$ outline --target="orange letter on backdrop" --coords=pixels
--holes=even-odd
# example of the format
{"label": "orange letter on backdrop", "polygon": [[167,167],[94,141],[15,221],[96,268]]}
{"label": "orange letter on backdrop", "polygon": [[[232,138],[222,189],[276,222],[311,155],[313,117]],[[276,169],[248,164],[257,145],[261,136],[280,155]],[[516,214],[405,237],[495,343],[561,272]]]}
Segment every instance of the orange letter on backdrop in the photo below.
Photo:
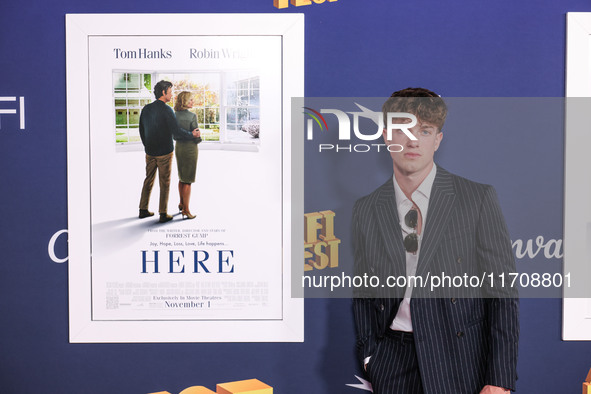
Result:
{"label": "orange letter on backdrop", "polygon": [[[311,5],[312,1],[317,4],[320,4],[325,2],[327,0],[291,0],[289,2],[293,5],[297,7],[302,6]],[[277,8],[281,9],[283,8],[287,8],[289,5],[288,1],[289,0],[273,0],[273,5]],[[336,0],[328,0],[330,2],[334,2],[338,0]]]}
{"label": "orange letter on backdrop", "polygon": [[338,248],[341,241],[335,237],[334,230],[334,224],[335,212],[328,210],[304,214],[305,218],[304,235],[304,271],[310,271],[314,269],[324,269],[328,267],[333,268],[338,267]]}
{"label": "orange letter on backdrop", "polygon": [[273,5],[277,8],[281,9],[283,8],[287,8],[289,4],[288,5],[288,0],[273,0]]}
{"label": "orange letter on backdrop", "polygon": [[[273,388],[257,379],[245,380],[218,384],[216,388],[216,392],[210,390],[203,386],[196,386],[188,387],[179,394],[243,394],[249,393],[264,394],[273,394]],[[171,394],[166,391],[159,391],[161,392],[148,393],[151,394]]]}

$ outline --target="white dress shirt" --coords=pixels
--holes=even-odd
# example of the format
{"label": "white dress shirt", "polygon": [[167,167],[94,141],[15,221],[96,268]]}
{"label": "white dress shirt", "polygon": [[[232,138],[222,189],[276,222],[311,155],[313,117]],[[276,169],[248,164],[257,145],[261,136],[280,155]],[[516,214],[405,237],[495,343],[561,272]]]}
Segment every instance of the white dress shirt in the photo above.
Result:
{"label": "white dress shirt", "polygon": [[[434,163],[431,171],[415,191],[411,195],[412,201],[408,199],[399,186],[394,175],[393,178],[398,214],[403,238],[407,235],[414,232],[415,230],[407,226],[404,219],[405,215],[415,206],[419,209],[422,220],[421,233],[418,239],[418,249],[416,253],[412,253],[406,252],[406,272],[407,278],[416,274],[417,267],[421,246],[422,236],[424,232],[427,219],[428,208],[431,191],[436,174],[436,166]],[[390,326],[392,330],[413,332],[410,303],[413,288],[409,284],[405,291],[404,298],[400,304],[398,311]]]}

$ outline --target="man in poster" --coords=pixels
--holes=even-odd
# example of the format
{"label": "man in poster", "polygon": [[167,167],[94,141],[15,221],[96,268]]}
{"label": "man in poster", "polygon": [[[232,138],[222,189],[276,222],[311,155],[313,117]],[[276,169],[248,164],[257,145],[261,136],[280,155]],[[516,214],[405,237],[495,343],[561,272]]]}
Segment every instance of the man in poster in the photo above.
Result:
{"label": "man in poster", "polygon": [[155,215],[147,209],[157,169],[159,175],[160,197],[159,207],[160,221],[162,223],[172,220],[172,216],[167,214],[172,159],[173,155],[173,135],[181,139],[192,139],[200,136],[199,129],[195,129],[191,132],[180,128],[171,107],[166,104],[172,100],[172,83],[165,81],[159,81],[154,88],[155,101],[145,106],[142,110],[140,117],[139,131],[142,142],[145,148],[146,158],[146,176],[143,184],[139,208],[139,219]]}
{"label": "man in poster", "polygon": [[[387,113],[400,112],[413,114],[418,119],[415,126],[407,128],[416,138],[410,138],[400,130],[392,130],[390,139],[384,129],[385,145],[401,144],[404,151],[391,153],[394,175],[381,187],[356,202],[353,212],[353,235],[356,275],[375,275],[383,279],[387,277],[441,275],[445,273],[485,273],[516,272],[508,233],[493,187],[479,184],[449,173],[434,163],[433,157],[443,137],[442,130],[448,109],[438,94],[422,88],[409,88],[394,93],[383,106],[384,124],[388,125]],[[470,289],[458,296],[429,298],[424,289],[410,285],[405,288],[387,289],[366,288],[357,290],[354,305],[358,353],[376,394],[431,393],[437,394],[504,393],[515,388],[519,328],[517,295],[515,290],[489,287]]]}

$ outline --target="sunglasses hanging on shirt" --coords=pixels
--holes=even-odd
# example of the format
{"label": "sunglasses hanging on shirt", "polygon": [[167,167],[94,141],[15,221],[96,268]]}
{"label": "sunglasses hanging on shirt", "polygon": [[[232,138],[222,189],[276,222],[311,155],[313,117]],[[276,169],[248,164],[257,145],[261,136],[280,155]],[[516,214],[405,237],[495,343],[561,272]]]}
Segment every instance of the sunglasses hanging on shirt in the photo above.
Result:
{"label": "sunglasses hanging on shirt", "polygon": [[404,219],[406,226],[413,229],[413,233],[408,234],[404,239],[404,245],[406,252],[411,253],[416,253],[418,249],[418,236],[417,232],[418,218],[418,212],[414,207],[405,215]]}

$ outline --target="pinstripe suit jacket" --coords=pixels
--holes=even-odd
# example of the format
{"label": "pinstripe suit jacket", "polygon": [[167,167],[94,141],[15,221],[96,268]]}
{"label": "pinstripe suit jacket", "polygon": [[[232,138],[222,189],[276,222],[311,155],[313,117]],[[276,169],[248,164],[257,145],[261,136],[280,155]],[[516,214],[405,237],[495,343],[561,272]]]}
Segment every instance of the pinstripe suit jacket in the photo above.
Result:
{"label": "pinstripe suit jacket", "polygon": [[[415,287],[411,304],[411,314],[420,372],[425,393],[477,393],[487,384],[513,389],[515,384],[519,328],[517,292],[497,287],[471,289],[464,293],[454,290],[429,298],[429,289]],[[452,174],[438,167],[429,201],[428,218],[425,224],[416,276],[439,275],[481,275],[485,273],[515,272],[515,265],[507,229],[493,187],[476,183]],[[391,177],[385,184],[369,195],[357,201],[353,210],[353,235],[356,275],[379,276],[383,282],[387,276],[406,276],[406,260],[396,202],[393,182]],[[353,305],[357,334],[358,357],[362,360],[376,352],[397,311],[404,294],[404,288],[390,288],[386,287],[356,289]]]}

